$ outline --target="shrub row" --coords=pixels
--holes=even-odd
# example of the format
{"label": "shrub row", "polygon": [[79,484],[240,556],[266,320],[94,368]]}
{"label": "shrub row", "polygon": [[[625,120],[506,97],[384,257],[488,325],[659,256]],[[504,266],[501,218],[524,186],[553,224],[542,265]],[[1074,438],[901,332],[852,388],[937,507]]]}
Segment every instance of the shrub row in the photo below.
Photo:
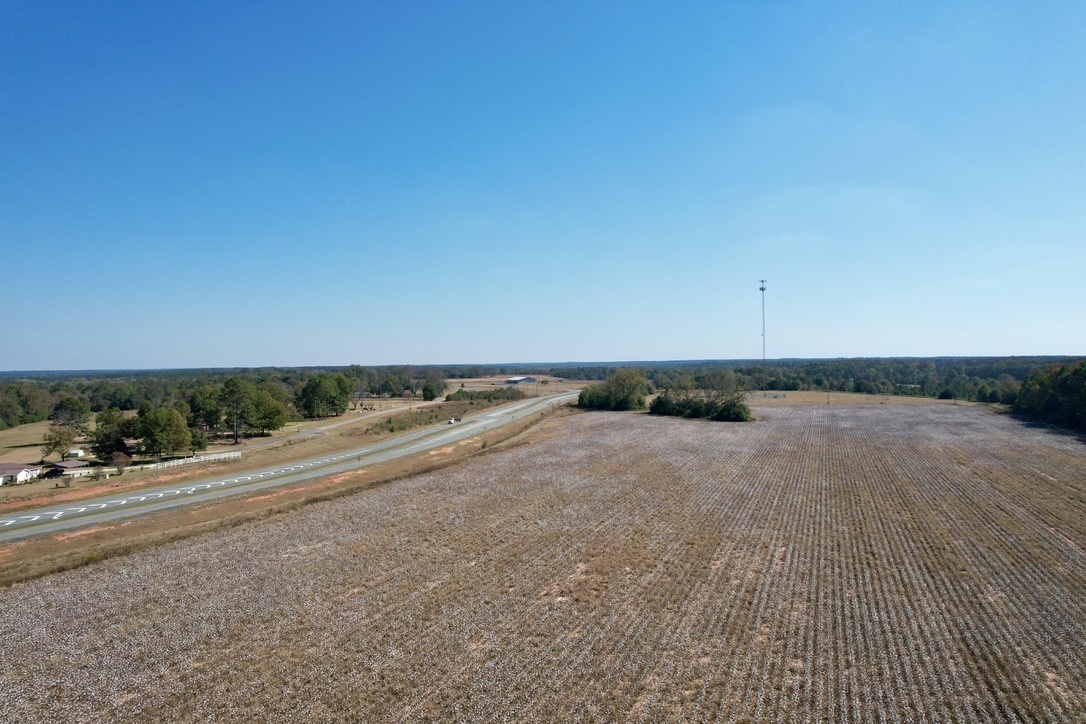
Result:
{"label": "shrub row", "polygon": [[524,394],[522,390],[511,387],[503,387],[501,388],[482,390],[474,390],[460,389],[446,396],[446,402],[453,402],[483,400],[491,403],[498,400],[515,400],[523,398]]}
{"label": "shrub row", "polygon": [[578,406],[585,409],[618,411],[641,410],[645,408],[645,397],[649,384],[647,379],[641,371],[630,369],[619,369],[615,374],[602,383],[588,386],[581,391],[578,401]]}
{"label": "shrub row", "polygon": [[679,397],[664,393],[655,398],[649,408],[650,414],[694,418],[704,418],[717,421],[749,421],[751,417],[750,408],[739,398],[716,399],[694,396]]}

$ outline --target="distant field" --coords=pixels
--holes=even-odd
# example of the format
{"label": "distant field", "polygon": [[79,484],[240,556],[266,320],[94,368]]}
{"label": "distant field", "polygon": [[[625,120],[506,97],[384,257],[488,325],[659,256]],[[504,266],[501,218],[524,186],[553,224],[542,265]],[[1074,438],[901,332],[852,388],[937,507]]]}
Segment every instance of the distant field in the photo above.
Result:
{"label": "distant field", "polygon": [[748,401],[753,404],[778,406],[799,404],[868,405],[890,404],[899,405],[975,405],[979,403],[950,400],[938,400],[928,397],[921,397],[890,395],[880,395],[844,392],[806,391],[777,391],[759,392],[748,392]]}
{"label": "distant field", "polygon": [[755,404],[758,423],[728,424],[610,413],[578,414],[541,423],[536,442],[267,521],[187,540],[0,591],[0,709],[9,720],[173,719],[575,721],[1072,721],[1086,718],[1086,449],[1080,438],[1024,426],[981,407],[942,405],[791,405],[781,400]]}

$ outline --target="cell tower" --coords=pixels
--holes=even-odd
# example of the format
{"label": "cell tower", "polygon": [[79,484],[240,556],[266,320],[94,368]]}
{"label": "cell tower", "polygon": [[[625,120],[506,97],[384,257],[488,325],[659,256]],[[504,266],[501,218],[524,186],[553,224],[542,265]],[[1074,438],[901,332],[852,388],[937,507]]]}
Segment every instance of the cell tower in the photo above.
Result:
{"label": "cell tower", "polygon": [[765,324],[765,302],[766,280],[761,278],[759,288],[762,298],[762,330],[763,352],[763,369],[766,364]]}

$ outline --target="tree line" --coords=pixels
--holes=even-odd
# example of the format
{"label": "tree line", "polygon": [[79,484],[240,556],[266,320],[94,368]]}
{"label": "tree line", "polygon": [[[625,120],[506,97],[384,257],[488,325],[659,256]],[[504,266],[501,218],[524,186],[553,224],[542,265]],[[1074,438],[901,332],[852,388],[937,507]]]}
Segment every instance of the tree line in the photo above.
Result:
{"label": "tree line", "polygon": [[[779,363],[774,367],[748,367],[709,363],[674,363],[638,368],[619,368],[609,373],[604,382],[584,388],[577,404],[584,409],[633,410],[645,408],[645,395],[659,393],[649,408],[650,413],[722,420],[750,420],[750,411],[742,399],[748,390],[830,390],[937,397],[1003,404],[1022,416],[1086,432],[1086,360],[1052,365],[1049,358],[1007,358],[999,360],[852,360]],[[970,373],[990,375],[985,379]],[[1011,372],[1024,377],[1020,382]]]}
{"label": "tree line", "polygon": [[1021,387],[1013,408],[1015,413],[1029,418],[1086,432],[1086,361],[1075,364],[1059,364],[1030,372]]}
{"label": "tree line", "polygon": [[[765,363],[746,361],[695,361],[631,363],[622,368],[640,370],[657,390],[672,388],[677,377],[690,374],[695,388],[706,389],[712,385],[707,378],[720,370],[734,373],[737,387],[750,390],[785,391],[814,390],[886,395],[899,395],[1002,403],[1009,406],[1014,405],[1023,382],[1032,371],[1045,369],[1053,364],[1080,362],[1082,358],[1024,357],[999,358],[869,358],[814,360],[778,360]],[[588,366],[553,368],[547,374],[576,379],[608,379],[618,371],[618,367]]]}
{"label": "tree line", "polygon": [[[287,419],[317,418],[342,413],[353,396],[420,396],[426,399],[436,399],[443,394],[447,373],[441,368],[404,366],[364,367],[356,365],[344,368],[282,368],[99,373],[7,373],[0,375],[0,429],[50,419],[58,403],[65,398],[83,400],[93,413],[112,408],[125,411],[176,406],[182,403],[197,407],[210,397],[228,380],[235,379],[265,392],[286,407]],[[265,398],[254,401],[258,418],[271,407]],[[256,427],[269,430],[257,420]],[[193,404],[194,396],[201,400]]]}
{"label": "tree line", "polygon": [[130,452],[129,440],[137,440],[135,453],[158,459],[184,453],[194,453],[208,449],[209,438],[221,434],[231,434],[235,443],[245,434],[266,434],[284,427],[293,411],[302,410],[312,418],[346,412],[351,383],[341,375],[316,374],[291,399],[282,387],[266,383],[254,384],[238,377],[230,377],[220,384],[206,384],[174,397],[163,404],[142,403],[134,417],[117,407],[109,407],[95,412],[93,430],[90,425],[91,408],[87,400],[69,396],[61,397],[50,414],[51,425],[43,437],[42,453],[44,458],[55,453],[64,459],[76,440],[86,437],[90,440],[91,453],[104,462],[118,461],[118,455]]}
{"label": "tree line", "polygon": [[[288,420],[334,413],[338,406],[298,405],[297,394],[317,375],[341,375],[350,382],[350,395],[412,395],[434,400],[441,395],[447,379],[509,374],[550,375],[565,379],[606,379],[617,373],[617,365],[585,364],[552,365],[478,365],[274,368],[58,373],[0,373],[0,429],[48,419],[60,398],[69,397],[85,400],[93,412],[114,408],[127,411],[173,405],[202,388],[219,386],[232,377],[264,389],[287,406]],[[641,370],[657,390],[667,388],[667,379],[677,374],[691,374],[695,379],[719,369],[734,372],[740,386],[754,390],[826,390],[878,394],[952,398],[1014,405],[1022,383],[1030,373],[1057,364],[1079,363],[1083,358],[1024,357],[873,358],[771,361],[765,365],[747,360],[718,360],[631,363],[623,366]]]}

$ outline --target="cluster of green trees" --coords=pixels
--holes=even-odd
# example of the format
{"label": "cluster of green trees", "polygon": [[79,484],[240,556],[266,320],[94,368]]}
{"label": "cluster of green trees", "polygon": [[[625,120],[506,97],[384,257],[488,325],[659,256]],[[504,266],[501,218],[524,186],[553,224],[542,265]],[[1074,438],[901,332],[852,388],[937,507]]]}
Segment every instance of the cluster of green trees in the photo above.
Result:
{"label": "cluster of green trees", "polygon": [[[281,429],[291,417],[289,413],[289,401],[283,388],[272,385],[253,385],[240,378],[231,378],[225,382],[218,392],[219,403],[223,421],[228,425],[236,444],[241,435],[248,431],[255,431],[262,435]],[[218,421],[206,414],[210,410],[206,410],[202,420],[209,430],[215,432],[219,430]],[[214,405],[209,412],[214,412]]]}
{"label": "cluster of green trees", "polygon": [[310,379],[297,394],[295,404],[306,418],[321,418],[342,414],[347,411],[354,384],[344,374],[325,374],[321,373]]}
{"label": "cluster of green trees", "polygon": [[649,380],[639,369],[621,368],[603,382],[585,387],[579,395],[578,406],[585,409],[624,411],[646,409],[646,396],[649,390]]}
{"label": "cluster of green trees", "polygon": [[651,414],[729,421],[743,421],[751,419],[750,409],[743,400],[746,391],[742,383],[742,376],[731,370],[703,370],[696,373],[674,371],[658,374],[654,385],[641,370],[630,368],[619,368],[602,383],[584,388],[579,397],[578,406],[585,409],[622,411],[646,409],[646,396],[654,388],[660,392],[649,407]]}
{"label": "cluster of green trees", "polygon": [[185,419],[177,409],[165,407],[143,409],[135,419],[135,434],[139,439],[139,451],[144,455],[160,459],[165,456],[171,457],[183,452],[194,453],[206,449],[209,443],[203,432],[189,427]]}
{"label": "cluster of green trees", "polygon": [[329,406],[328,395],[307,393],[306,398],[315,406],[296,405],[299,394],[315,377],[333,377],[349,399],[354,395],[393,396],[419,396],[434,400],[443,395],[449,368],[400,366],[382,367],[365,367],[354,365],[346,368],[287,368],[102,372],[58,373],[0,373],[0,429],[49,419],[58,401],[68,397],[85,401],[93,413],[107,409],[136,410],[146,407],[174,406],[196,394],[209,398],[229,379],[238,379],[268,393],[286,406],[288,419],[299,419],[304,416],[321,417],[342,406],[339,402]]}
{"label": "cluster of green trees", "polygon": [[221,384],[205,385],[189,393],[185,399],[174,404],[188,421],[191,427],[215,435],[225,430],[231,433],[236,443],[243,434],[256,432],[262,435],[282,428],[288,420],[297,418],[287,393],[281,386],[267,383],[255,385],[239,377],[231,377]]}
{"label": "cluster of green trees", "polygon": [[36,381],[16,380],[17,381],[0,382],[0,430],[48,419],[60,396],[58,392],[52,392],[47,385]]}
{"label": "cluster of green trees", "polygon": [[127,438],[139,440],[137,450],[140,454],[158,459],[197,452],[208,449],[208,438],[202,430],[191,427],[179,410],[173,407],[147,407],[141,409],[136,417],[128,417],[118,408],[110,408],[95,414],[95,427],[90,435],[92,452],[100,461],[117,463],[127,457]]}
{"label": "cluster of green trees", "polygon": [[1013,408],[1014,412],[1027,417],[1086,432],[1086,361],[1075,364],[1054,365],[1044,369],[1033,370],[1025,379]]}
{"label": "cluster of green trees", "polygon": [[52,423],[43,437],[42,451],[43,459],[56,452],[63,461],[67,456],[68,452],[79,438],[87,432],[91,411],[86,401],[71,397],[62,397],[56,404],[51,413]]}
{"label": "cluster of green trees", "polygon": [[118,408],[110,408],[96,413],[93,432],[90,427],[90,411],[85,401],[64,397],[57,405],[52,416],[52,423],[43,437],[42,454],[44,459],[55,453],[63,460],[76,441],[85,437],[89,439],[91,453],[104,462],[116,461],[118,454],[127,457],[127,439],[138,439],[138,450],[141,454],[159,459],[183,452],[194,453],[208,448],[208,440],[203,431],[192,428],[177,408],[144,406],[135,417],[128,417]]}
{"label": "cluster of green trees", "polygon": [[514,400],[521,399],[525,396],[522,390],[512,387],[500,387],[496,388],[483,390],[469,390],[461,388],[446,396],[446,402],[452,402],[486,400],[489,403],[499,400]]}
{"label": "cluster of green trees", "polygon": [[[78,439],[89,435],[93,453],[103,461],[109,461],[114,453],[124,453],[127,449],[125,439],[137,439],[140,454],[158,458],[207,449],[209,437],[224,433],[231,434],[235,443],[246,434],[264,435],[280,429],[291,419],[320,418],[342,414],[348,410],[351,397],[361,387],[375,381],[379,385],[390,385],[401,392],[402,378],[374,376],[360,367],[360,375],[352,379],[343,373],[316,372],[298,377],[285,373],[278,375],[233,375],[219,381],[210,381],[207,375],[190,378],[139,378],[136,382],[145,386],[146,397],[156,401],[141,403],[136,417],[126,416],[120,406],[109,406],[98,410],[93,434],[88,431],[93,406],[88,398],[65,394],[58,397],[47,416],[54,421],[43,440],[43,455],[60,454],[62,458]],[[445,378],[429,370],[409,382],[419,390],[436,398],[444,390]],[[42,383],[20,383],[11,386],[17,393],[40,404],[49,398]],[[53,385],[58,393],[72,388],[54,380]],[[203,383],[192,386],[193,378]]]}
{"label": "cluster of green trees", "polygon": [[157,458],[186,452],[193,453],[207,449],[210,437],[225,431],[232,432],[235,443],[244,434],[251,432],[263,434],[283,428],[288,419],[289,402],[282,387],[266,383],[255,385],[239,377],[230,377],[220,384],[206,384],[191,390],[186,394],[175,393],[175,397],[164,404],[143,404],[134,418],[115,406],[96,412],[93,432],[89,425],[91,410],[86,399],[62,397],[51,412],[52,423],[43,440],[42,456],[58,453],[63,457],[77,439],[88,436],[92,453],[103,462],[109,462],[116,453],[127,453],[127,440],[137,440],[139,454]]}
{"label": "cluster of green trees", "polygon": [[649,408],[650,414],[696,418],[703,418],[719,421],[747,421],[751,419],[751,412],[744,400],[746,392],[740,383],[740,379],[733,371],[716,370],[696,376],[688,373],[670,375],[663,390],[653,401]]}
{"label": "cluster of green trees", "polygon": [[128,453],[126,438],[139,438],[141,434],[138,418],[129,418],[120,410],[116,408],[110,408],[99,412],[95,416],[95,428],[90,437],[90,448],[95,457],[104,462],[109,461],[115,453]]}

